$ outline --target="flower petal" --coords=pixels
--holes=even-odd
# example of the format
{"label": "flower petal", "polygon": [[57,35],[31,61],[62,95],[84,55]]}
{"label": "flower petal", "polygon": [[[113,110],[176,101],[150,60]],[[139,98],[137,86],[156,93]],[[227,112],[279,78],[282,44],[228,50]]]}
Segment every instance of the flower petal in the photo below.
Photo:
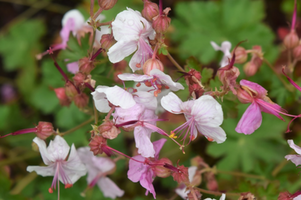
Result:
{"label": "flower petal", "polygon": [[260,97],[263,97],[267,95],[267,90],[260,85],[256,83],[246,80],[245,81],[244,79],[240,81],[240,85],[249,87],[249,88],[257,93],[258,93],[259,98]]}
{"label": "flower petal", "polygon": [[137,70],[141,70],[143,66],[143,65],[146,61],[152,57],[153,53],[153,52],[149,44],[143,38],[139,38],[138,44],[138,48],[137,50],[132,57],[129,63],[129,65],[133,72],[134,72]]}
{"label": "flower petal", "polygon": [[[144,173],[148,170],[149,166],[138,162],[133,160],[130,160],[129,163],[129,169],[127,173],[128,178],[133,182],[138,182],[140,179],[143,173]],[[140,155],[139,155],[132,157],[136,160],[143,162],[145,161],[145,158]]]}
{"label": "flower petal", "polygon": [[40,153],[44,163],[47,165],[51,164],[49,163],[56,161],[51,157],[50,157],[48,152],[46,148],[46,144],[45,141],[37,137],[35,137],[33,141],[34,142],[38,145]]}
{"label": "flower petal", "polygon": [[106,100],[106,96],[105,92],[107,88],[110,88],[106,86],[97,86],[97,87],[94,92],[91,93],[91,94],[93,97],[94,102],[96,109],[100,112],[105,113],[109,112],[111,108],[110,107],[107,98]]}
{"label": "flower petal", "polygon": [[288,140],[288,143],[291,148],[295,150],[295,152],[299,154],[300,156],[301,154],[301,147],[300,147],[293,142],[293,140]]}
{"label": "flower petal", "polygon": [[124,191],[119,188],[112,180],[106,177],[101,177],[97,183],[98,186],[103,193],[105,197],[108,197],[114,199],[117,197],[119,197],[123,196],[124,192]]}
{"label": "flower petal", "polygon": [[55,165],[53,164],[48,165],[50,166],[28,166],[26,170],[29,172],[35,171],[38,174],[44,177],[49,176],[54,176],[55,172]]}
{"label": "flower petal", "polygon": [[158,159],[159,153],[162,148],[164,144],[167,140],[164,138],[161,139],[156,141],[152,143],[154,144],[153,145],[155,152],[155,159]]}
{"label": "flower petal", "polygon": [[153,172],[150,170],[149,169],[146,173],[142,174],[142,176],[140,182],[141,186],[142,186],[147,190],[146,195],[149,192],[153,194],[154,199],[156,199],[156,194],[152,183],[153,181]]}
{"label": "flower petal", "polygon": [[158,78],[161,83],[169,87],[170,89],[170,90],[174,91],[183,90],[184,88],[181,84],[173,81],[170,76],[161,71],[162,70],[157,69],[153,69],[150,73],[150,75]]}
{"label": "flower petal", "polygon": [[278,104],[272,103],[267,102],[261,99],[256,99],[255,101],[261,106],[261,110],[264,112],[274,115],[280,119],[284,121],[284,120],[280,115],[278,112],[286,112],[286,110],[282,109]]}
{"label": "flower petal", "polygon": [[57,135],[53,141],[50,141],[50,142],[47,149],[49,157],[51,160],[56,161],[60,160],[64,160],[66,159],[69,152],[70,148],[66,141],[61,136]]}
{"label": "flower petal", "polygon": [[108,50],[107,54],[110,61],[110,62],[115,63],[122,61],[124,58],[130,55],[135,51],[136,51],[137,47],[137,42],[135,41],[129,41],[121,40],[116,43]]}
{"label": "flower petal", "polygon": [[161,104],[164,109],[170,112],[175,114],[179,114],[182,113],[181,104],[183,104],[183,103],[179,98],[179,97],[172,92],[169,92],[168,95],[164,96],[161,100]]}
{"label": "flower petal", "polygon": [[151,130],[148,129],[141,126],[137,126],[134,130],[134,134],[136,146],[138,149],[138,153],[142,155],[142,156],[146,158],[150,157],[154,157],[155,153],[155,151],[152,143],[150,140]]}
{"label": "flower petal", "polygon": [[258,104],[254,101],[246,110],[238,123],[237,127],[235,129],[238,133],[251,134],[257,129],[260,127],[262,121],[262,117],[260,108]]}
{"label": "flower petal", "polygon": [[125,74],[120,74],[116,76],[120,77],[118,78],[124,81],[129,81],[142,82],[146,80],[150,80],[154,77],[146,75],[133,74],[131,73],[123,73]]}
{"label": "flower petal", "polygon": [[200,133],[207,137],[208,137],[214,141],[216,141],[218,143],[223,143],[226,139],[227,138],[226,135],[225,131],[220,127],[214,127],[200,126],[201,125],[197,126],[198,129]]}

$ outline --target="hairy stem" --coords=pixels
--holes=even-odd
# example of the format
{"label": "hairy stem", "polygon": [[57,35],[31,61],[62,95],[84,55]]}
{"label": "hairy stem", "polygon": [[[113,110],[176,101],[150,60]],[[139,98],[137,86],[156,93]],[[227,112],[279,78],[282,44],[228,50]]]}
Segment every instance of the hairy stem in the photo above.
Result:
{"label": "hairy stem", "polygon": [[73,132],[77,130],[90,123],[95,119],[93,117],[91,118],[90,119],[86,121],[71,129],[65,132],[59,134],[60,136],[64,136],[65,135]]}

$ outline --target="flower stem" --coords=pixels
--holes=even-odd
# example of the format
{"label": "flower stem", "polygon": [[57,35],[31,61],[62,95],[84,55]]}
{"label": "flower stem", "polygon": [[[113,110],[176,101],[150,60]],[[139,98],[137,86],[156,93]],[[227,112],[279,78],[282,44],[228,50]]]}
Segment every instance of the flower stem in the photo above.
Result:
{"label": "flower stem", "polygon": [[167,52],[167,56],[169,59],[178,69],[179,70],[183,72],[185,72],[185,71],[176,61],[170,54],[171,53]]}
{"label": "flower stem", "polygon": [[293,92],[293,88],[288,85],[286,81],[282,78],[280,74],[277,73],[275,69],[271,64],[269,61],[264,58],[263,59],[263,60],[269,67],[274,73],[283,84],[285,87],[287,89],[291,92]]}
{"label": "flower stem", "polygon": [[59,134],[60,136],[64,136],[65,135],[73,132],[77,130],[90,123],[95,119],[93,117],[91,118],[90,119],[86,121],[71,129],[65,132]]}
{"label": "flower stem", "polygon": [[94,100],[93,103],[93,109],[94,115],[95,125],[99,124],[98,123],[98,110],[96,108]]}
{"label": "flower stem", "polygon": [[[210,194],[214,195],[219,196],[223,194],[224,193],[220,192],[211,191],[199,188],[194,188],[200,191],[202,193]],[[242,195],[239,193],[225,193],[227,197],[228,196],[237,196],[235,197],[240,196]]]}
{"label": "flower stem", "polygon": [[221,170],[215,170],[216,173],[227,174],[235,176],[239,176],[244,177],[257,179],[268,180],[263,176],[248,174],[240,172],[225,171]]}

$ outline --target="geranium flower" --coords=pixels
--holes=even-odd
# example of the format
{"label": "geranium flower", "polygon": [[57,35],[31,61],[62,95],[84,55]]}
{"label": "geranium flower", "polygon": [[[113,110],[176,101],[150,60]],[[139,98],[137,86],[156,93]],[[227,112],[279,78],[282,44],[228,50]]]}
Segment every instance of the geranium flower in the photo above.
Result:
{"label": "geranium flower", "polygon": [[220,66],[221,68],[229,64],[229,59],[231,59],[231,54],[230,50],[232,45],[231,44],[229,41],[225,41],[220,45],[222,46],[218,46],[215,42],[212,41],[210,42],[213,48],[217,51],[221,51],[225,54],[224,55],[220,63]]}
{"label": "geranium flower", "polygon": [[[134,182],[138,182],[139,181],[142,187],[143,187],[147,190],[145,195],[149,194],[148,193],[148,192],[152,193],[154,198],[156,199],[156,194],[152,183],[155,177],[155,174],[153,170],[152,171],[151,163],[157,161],[159,157],[159,153],[161,149],[166,141],[166,139],[160,139],[160,140],[153,142],[153,144],[155,152],[154,159],[150,160],[147,158],[143,157],[139,155],[133,157],[135,160],[131,160],[129,162],[129,169],[127,174],[129,179]],[[135,161],[136,160],[137,160],[143,162],[145,162],[145,164]]]}
{"label": "geranium flower", "polygon": [[259,128],[262,122],[262,117],[261,112],[264,112],[275,115],[275,116],[284,121],[284,120],[279,114],[279,113],[287,115],[285,110],[280,107],[279,105],[274,103],[270,99],[267,95],[267,91],[263,87],[256,83],[245,80],[240,81],[241,88],[237,92],[237,96],[239,100],[243,103],[252,103],[247,109],[241,118],[235,130],[239,133],[252,134],[255,130]]}
{"label": "geranium flower", "polygon": [[[219,200],[225,200],[226,196],[226,194],[222,194],[222,195]],[[215,200],[217,199],[207,198],[205,199],[203,200]]]}
{"label": "geranium flower", "polygon": [[87,181],[89,185],[89,187],[93,187],[96,183],[97,184],[99,188],[103,193],[105,197],[109,197],[113,199],[123,196],[124,192],[124,191],[119,188],[110,178],[106,177],[106,175],[113,173],[114,170],[116,166],[115,162],[113,162],[110,158],[106,157],[100,157],[94,156],[89,147],[83,147],[78,149],[78,154],[82,162],[86,165],[88,173]]}
{"label": "geranium flower", "polygon": [[[184,199],[187,199],[188,195],[190,191],[191,190],[187,190],[187,188],[185,184],[181,184],[180,186],[175,189],[175,192]],[[193,180],[194,175],[196,174],[197,168],[196,166],[192,166],[188,168],[188,173],[189,181],[192,182]]]}
{"label": "geranium flower", "polygon": [[73,144],[72,143],[71,150],[67,161],[67,158],[70,148],[66,141],[62,137],[57,135],[54,140],[50,142],[47,148],[44,140],[42,140],[37,137],[33,140],[38,146],[44,163],[49,166],[28,166],[26,170],[30,172],[34,171],[38,174],[42,176],[54,176],[49,192],[51,193],[53,192],[53,188],[56,189],[56,184],[59,184],[60,180],[65,186],[65,188],[69,188],[82,176],[86,175],[86,168],[80,159]]}
{"label": "geranium flower", "polygon": [[119,62],[128,56],[135,52],[135,53],[131,59],[129,65],[133,71],[141,69],[145,61],[151,57],[153,53],[152,49],[149,44],[148,39],[153,40],[156,34],[152,27],[151,23],[141,16],[140,12],[127,8],[127,10],[123,11],[117,15],[115,20],[112,23],[113,36],[117,42],[108,50],[108,54],[109,60],[113,63]]}
{"label": "geranium flower", "polygon": [[291,148],[295,150],[295,152],[299,154],[300,155],[288,155],[284,157],[288,160],[291,160],[296,166],[301,165],[301,156],[300,158],[301,152],[301,147],[300,147],[295,144],[294,144],[293,140],[288,140],[288,143]]}
{"label": "geranium flower", "polygon": [[169,94],[163,97],[161,101],[161,105],[168,111],[175,114],[181,114],[183,113],[187,121],[179,127],[172,131],[174,133],[178,131],[186,131],[184,138],[184,142],[187,135],[190,131],[190,140],[196,139],[198,131],[202,134],[209,140],[215,141],[220,144],[226,140],[226,135],[224,131],[220,126],[223,121],[223,112],[221,106],[212,96],[208,95],[204,95],[197,99],[184,102],[181,101],[174,93],[170,92]]}

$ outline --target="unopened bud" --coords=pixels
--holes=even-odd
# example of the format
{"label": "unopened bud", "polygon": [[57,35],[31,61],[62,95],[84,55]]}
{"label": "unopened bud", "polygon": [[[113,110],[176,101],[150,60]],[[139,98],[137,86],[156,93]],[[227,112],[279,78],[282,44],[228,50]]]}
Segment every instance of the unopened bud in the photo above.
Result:
{"label": "unopened bud", "polygon": [[147,60],[143,65],[143,71],[145,75],[150,75],[150,72],[154,69],[160,69],[158,70],[163,71],[164,69],[164,67],[161,61],[157,59],[156,59],[151,58]]}
{"label": "unopened bud", "polygon": [[245,49],[245,48],[239,46],[239,47],[236,48],[235,53],[236,57],[235,58],[235,63],[241,64],[246,62],[246,61],[248,57],[247,53]]}
{"label": "unopened bud", "polygon": [[78,93],[78,92],[75,86],[69,81],[65,84],[65,92],[66,94],[69,99],[73,99]]}
{"label": "unopened bud", "polygon": [[67,96],[65,90],[65,88],[61,87],[62,88],[58,88],[54,89],[55,92],[61,106],[69,106],[71,102]]}
{"label": "unopened bud", "polygon": [[206,184],[207,188],[211,191],[217,191],[218,189],[218,184],[215,178],[215,175],[211,172],[210,172],[206,174],[206,178],[207,180]]}
{"label": "unopened bud", "polygon": [[201,199],[202,195],[197,188],[192,188],[193,192],[194,190],[194,196],[191,191],[187,194],[187,196],[188,200],[195,200],[195,196],[198,198],[196,199]]}
{"label": "unopened bud", "polygon": [[100,7],[104,10],[108,10],[114,7],[114,6],[117,2],[117,0],[98,0],[98,3]]}
{"label": "unopened bud", "polygon": [[182,165],[177,167],[172,166],[174,165],[168,164],[167,163],[163,166],[166,168],[170,169],[173,177],[174,181],[178,182],[179,184],[182,183],[186,184],[187,186],[189,183],[188,172],[188,168]]}
{"label": "unopened bud", "polygon": [[40,139],[44,140],[50,136],[55,132],[53,127],[52,123],[48,122],[42,122],[40,121],[37,126],[36,128],[37,128],[36,134]]}
{"label": "unopened bud", "polygon": [[291,30],[289,34],[285,37],[283,42],[285,46],[289,49],[294,48],[294,47],[298,46],[299,42],[299,38],[295,30]]}
{"label": "unopened bud", "polygon": [[223,90],[228,90],[228,87],[232,92],[232,93],[236,95],[236,91],[235,89],[237,85],[236,80],[238,77],[240,73],[239,69],[237,67],[233,66],[230,68],[224,67],[219,69],[217,73],[218,76],[223,85]]}
{"label": "unopened bud", "polygon": [[81,94],[77,94],[74,98],[74,101],[75,105],[79,108],[84,108],[88,105],[89,99],[89,97],[84,93],[79,93]]}
{"label": "unopened bud", "polygon": [[237,200],[256,200],[256,198],[253,194],[249,192],[244,192],[246,193],[241,193],[241,195],[239,199]]}
{"label": "unopened bud", "polygon": [[255,75],[258,70],[258,65],[257,67],[254,63],[250,62],[248,62],[244,65],[243,69],[246,75],[250,77],[251,76]]}
{"label": "unopened bud", "polygon": [[157,33],[165,33],[167,30],[170,24],[171,20],[167,15],[170,10],[170,8],[166,8],[163,12],[163,14],[159,15],[154,18],[153,17],[153,21],[152,26]]}
{"label": "unopened bud", "polygon": [[157,176],[162,178],[166,178],[170,176],[171,175],[171,171],[168,168],[164,167],[164,164],[168,164],[172,165],[172,162],[167,158],[163,158],[159,160],[153,162],[154,166],[153,164],[154,167],[152,168],[154,172],[156,175]]}
{"label": "unopened bud", "polygon": [[106,121],[103,123],[98,127],[99,129],[100,135],[101,133],[103,137],[107,139],[115,139],[118,135],[120,132],[120,130],[114,125],[112,121]]}
{"label": "unopened bud", "polygon": [[256,45],[251,49],[255,52],[252,53],[252,57],[251,61],[245,64],[244,68],[244,72],[245,72],[247,76],[251,76],[255,75],[257,71],[258,71],[261,65],[262,65],[263,55],[262,51],[261,46]]}
{"label": "unopened bud", "polygon": [[86,75],[80,72],[79,72],[75,74],[72,79],[73,79],[74,83],[76,87],[79,87],[83,85],[86,78]]}
{"label": "unopened bud", "polygon": [[116,43],[116,41],[113,36],[112,34],[103,34],[100,41],[101,47],[102,48],[106,50],[107,50]]}
{"label": "unopened bud", "polygon": [[79,71],[85,74],[90,74],[90,73],[95,67],[94,63],[92,62],[94,61],[89,60],[91,59],[86,57],[79,60]]}
{"label": "unopened bud", "polygon": [[149,1],[150,0],[145,0],[144,3],[144,7],[141,13],[143,14],[141,15],[149,21],[152,21],[154,17],[158,16],[159,14],[159,9],[157,4]]}
{"label": "unopened bud", "polygon": [[107,147],[107,142],[105,138],[100,135],[95,135],[91,140],[89,144],[90,147],[90,151],[92,151],[94,155],[105,153],[109,156],[110,156],[114,153],[108,148]]}
{"label": "unopened bud", "polygon": [[301,44],[298,45],[298,46],[294,48],[293,53],[293,55],[296,60],[300,60],[301,58]]}

